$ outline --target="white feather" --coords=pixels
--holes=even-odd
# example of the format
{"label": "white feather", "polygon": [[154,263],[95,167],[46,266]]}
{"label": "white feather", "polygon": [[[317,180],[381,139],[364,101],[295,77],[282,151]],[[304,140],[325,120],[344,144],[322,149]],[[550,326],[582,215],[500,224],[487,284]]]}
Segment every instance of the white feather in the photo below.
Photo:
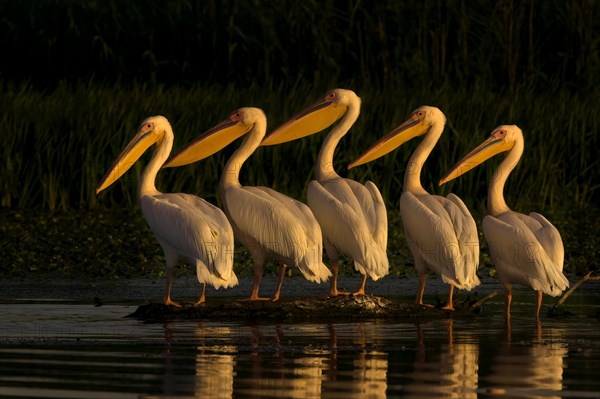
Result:
{"label": "white feather", "polygon": [[180,193],[163,194],[143,196],[140,201],[142,211],[151,229],[154,233],[161,246],[175,250],[180,257],[195,264],[199,281],[209,283],[216,288],[233,286],[238,284],[238,280],[233,270],[233,258],[234,242],[232,229],[224,213],[218,208],[204,200],[193,195]]}
{"label": "white feather", "polygon": [[451,193],[447,198],[429,194],[416,196],[410,192],[403,192],[400,201],[400,208],[402,219],[409,248],[415,257],[423,259],[427,267],[441,276],[444,282],[454,284],[457,288],[470,290],[481,283],[476,274],[479,262],[479,244],[475,222],[461,200]]}
{"label": "white feather", "polygon": [[358,183],[349,179],[335,178],[323,182],[311,181],[308,186],[307,197],[308,203],[320,225],[324,235],[340,253],[351,257],[355,262],[355,266],[358,271],[376,280],[388,274],[389,270],[389,264],[386,252],[387,238],[387,217],[381,195],[377,196],[371,195],[373,188],[378,191],[376,187],[372,186],[371,191]]}
{"label": "white feather", "polygon": [[545,218],[538,214],[525,215],[514,211],[509,211],[496,217],[489,215],[484,217],[482,227],[498,272],[500,279],[503,283],[527,285],[546,294],[553,296],[559,296],[570,284],[562,272],[564,252],[562,241],[558,232]]}

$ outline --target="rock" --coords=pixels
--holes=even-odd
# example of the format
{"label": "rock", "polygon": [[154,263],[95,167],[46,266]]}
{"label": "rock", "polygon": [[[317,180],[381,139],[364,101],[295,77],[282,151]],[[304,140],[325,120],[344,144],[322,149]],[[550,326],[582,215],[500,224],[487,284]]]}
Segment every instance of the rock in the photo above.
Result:
{"label": "rock", "polygon": [[434,308],[428,308],[414,304],[386,298],[366,295],[354,296],[324,297],[287,298],[276,301],[253,301],[238,299],[221,299],[209,301],[199,305],[185,305],[180,308],[154,303],[139,306],[135,312],[127,316],[150,322],[158,322],[167,320],[182,319],[192,320],[197,319],[239,320],[241,319],[258,321],[263,320],[345,320],[439,318],[463,316],[471,316],[475,314],[477,308],[456,311],[452,312]]}

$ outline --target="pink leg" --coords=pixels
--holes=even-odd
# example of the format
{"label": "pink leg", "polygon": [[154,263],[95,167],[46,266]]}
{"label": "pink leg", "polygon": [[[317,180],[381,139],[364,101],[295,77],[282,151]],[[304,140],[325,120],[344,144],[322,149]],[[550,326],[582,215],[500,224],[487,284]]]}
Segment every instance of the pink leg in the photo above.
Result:
{"label": "pink leg", "polygon": [[447,304],[441,309],[450,310],[454,310],[453,303],[453,298],[454,284],[450,284],[450,290],[448,299]]}
{"label": "pink leg", "polygon": [[360,287],[357,291],[352,294],[354,295],[364,295],[365,293],[365,288],[367,277],[367,275],[363,275],[363,278],[362,283]]}
{"label": "pink leg", "polygon": [[201,295],[199,299],[196,303],[196,305],[199,305],[205,302],[205,294],[206,284],[205,281],[202,285],[202,290]]}
{"label": "pink leg", "polygon": [[536,291],[537,293],[536,312],[536,320],[539,321],[539,313],[541,308],[542,300],[542,292],[540,291]]}
{"label": "pink leg", "polygon": [[249,300],[253,301],[256,300],[269,300],[270,298],[259,297],[259,288],[262,278],[263,265],[263,261],[257,262],[255,259],[254,266],[254,272],[252,288],[251,293]]}
{"label": "pink leg", "polygon": [[339,262],[340,261],[336,260],[335,261],[331,261],[332,279],[330,291],[329,295],[332,296],[345,295],[349,294],[347,292],[339,291],[338,292],[337,285],[337,281],[339,270]]}
{"label": "pink leg", "polygon": [[505,306],[505,318],[510,321],[510,308],[512,300],[512,286],[508,285],[505,286],[506,291]]}
{"label": "pink leg", "polygon": [[282,285],[285,274],[286,265],[285,264],[281,264],[279,268],[278,275],[278,279],[276,292],[274,294],[272,300],[276,302],[279,298]]}
{"label": "pink leg", "polygon": [[423,306],[429,307],[433,307],[432,305],[426,304],[423,303],[423,296],[425,288],[426,282],[426,275],[425,273],[421,273],[420,275],[419,273],[419,284],[417,292],[416,303]]}
{"label": "pink leg", "polygon": [[173,279],[173,268],[171,267],[167,267],[166,285],[165,288],[165,295],[163,299],[163,303],[168,306],[182,307],[181,306],[180,304],[176,302],[171,300],[171,296],[170,295]]}

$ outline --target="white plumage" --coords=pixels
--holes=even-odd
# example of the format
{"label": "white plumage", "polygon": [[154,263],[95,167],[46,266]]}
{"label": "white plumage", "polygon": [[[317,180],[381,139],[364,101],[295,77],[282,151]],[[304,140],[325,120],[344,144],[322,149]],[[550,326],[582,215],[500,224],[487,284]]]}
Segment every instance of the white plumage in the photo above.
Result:
{"label": "white plumage", "polygon": [[545,217],[535,212],[527,215],[510,210],[504,199],[503,189],[509,175],[520,159],[524,150],[524,139],[521,129],[514,125],[503,125],[496,128],[488,139],[464,157],[440,180],[440,184],[452,180],[493,156],[502,152],[509,152],[494,173],[489,184],[487,207],[487,214],[483,219],[482,226],[498,275],[506,290],[506,317],[510,318],[510,306],[512,298],[512,284],[518,284],[529,286],[537,291],[536,318],[538,318],[542,300],[542,293],[554,296],[560,295],[570,284],[563,273],[564,249],[560,233]]}
{"label": "white plumage", "polygon": [[319,154],[317,163],[316,180],[310,181],[307,192],[307,201],[321,227],[325,240],[324,244],[330,261],[333,274],[330,295],[334,296],[341,293],[337,288],[337,280],[340,256],[347,256],[353,259],[355,267],[363,276],[361,287],[354,293],[364,294],[367,275],[375,281],[389,273],[389,263],[386,252],[388,231],[387,216],[384,201],[375,184],[368,182],[364,185],[350,179],[340,177],[333,168],[333,157],[336,146],[358,118],[360,111],[360,99],[352,90],[334,89],[327,93],[323,99],[310,106],[273,131],[263,141],[262,145],[271,145],[285,142],[319,132],[339,121],[326,137]]}
{"label": "white plumage", "polygon": [[[242,186],[239,181],[239,174],[242,166],[259,145],[266,132],[266,116],[261,109],[247,107],[235,111],[224,121],[191,143],[170,160],[166,166],[178,166],[190,163],[216,152],[239,137],[245,135],[243,143],[229,159],[223,171],[219,187],[224,210],[232,226],[236,238],[243,244],[253,257],[254,269],[254,277],[250,300],[262,299],[258,294],[265,259],[276,259],[280,264],[278,285],[272,300],[278,300],[286,265],[295,266],[308,280],[319,283],[327,280],[331,275],[330,271],[322,262],[322,235],[321,230],[310,209],[304,204],[266,187]],[[204,144],[210,145],[210,149],[204,150]]]}
{"label": "white plumage", "polygon": [[349,166],[353,167],[375,160],[415,137],[425,135],[422,141],[410,158],[404,177],[403,192],[400,199],[400,210],[407,243],[414,258],[416,268],[419,275],[419,285],[416,298],[417,304],[423,304],[422,300],[426,282],[426,271],[430,270],[441,276],[442,280],[451,286],[445,309],[453,310],[452,298],[455,285],[459,289],[470,290],[481,283],[476,273],[479,263],[479,241],[475,221],[462,201],[455,194],[449,194],[446,198],[428,193],[421,185],[420,176],[422,167],[442,134],[446,119],[443,113],[437,107],[423,106],[414,111],[409,119],[375,143]]}
{"label": "white plumage", "polygon": [[170,153],[173,142],[173,132],[168,120],[161,116],[152,116],[143,121],[135,137],[122,152],[108,171],[95,192],[99,193],[113,183],[129,169],[152,144],[157,143],[157,148],[142,175],[138,187],[138,198],[144,216],[165,254],[167,271],[164,304],[180,306],[170,298],[173,275],[173,269],[180,258],[195,265],[199,282],[204,285],[198,303],[204,302],[205,284],[210,284],[216,288],[238,285],[238,280],[233,270],[233,231],[225,215],[220,209],[200,198],[191,194],[177,193],[163,194],[156,189],[154,181],[158,172]]}

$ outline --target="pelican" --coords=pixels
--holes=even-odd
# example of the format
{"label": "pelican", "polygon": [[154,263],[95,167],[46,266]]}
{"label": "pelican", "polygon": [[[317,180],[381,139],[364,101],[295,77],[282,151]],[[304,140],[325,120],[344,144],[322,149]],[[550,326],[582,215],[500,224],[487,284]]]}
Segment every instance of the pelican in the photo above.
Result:
{"label": "pelican", "polygon": [[234,242],[233,231],[224,213],[217,207],[194,195],[182,193],[160,193],[155,186],[155,179],[159,170],[170,154],[174,139],[171,125],[164,116],[153,116],[145,119],[141,124],[136,135],[120,154],[107,172],[96,190],[97,195],[119,179],[140,157],[150,146],[156,143],[156,149],[150,161],[141,176],[138,187],[138,199],[144,216],[165,254],[167,274],[164,301],[166,305],[181,306],[170,298],[173,278],[173,270],[179,259],[186,260],[196,265],[197,278],[203,287],[202,292],[197,304],[204,303],[206,282],[217,288],[234,286],[238,284],[238,280],[233,270],[233,248]]}
{"label": "pelican", "polygon": [[426,283],[426,273],[428,269],[440,275],[443,281],[450,286],[447,304],[442,308],[453,310],[453,294],[454,288],[470,290],[481,283],[476,274],[479,262],[479,241],[475,222],[467,208],[460,198],[453,194],[443,197],[429,194],[421,185],[420,176],[422,167],[442,134],[446,120],[445,115],[437,107],[423,106],[413,111],[409,119],[375,143],[358,158],[349,165],[350,168],[372,161],[384,155],[413,138],[426,135],[409,160],[404,179],[403,190],[400,200],[400,209],[407,242],[415,261],[415,266],[419,276],[419,284],[415,303],[423,305],[423,295]]}
{"label": "pelican", "polygon": [[322,234],[318,224],[308,207],[304,204],[266,187],[242,186],[239,181],[239,173],[243,164],[260,144],[265,134],[267,122],[265,114],[261,109],[247,107],[235,111],[222,122],[192,142],[171,159],[165,166],[170,167],[186,165],[208,156],[219,150],[241,136],[246,135],[242,144],[229,159],[222,174],[219,187],[224,209],[231,223],[236,237],[251,254],[254,264],[254,274],[250,300],[269,299],[259,297],[259,287],[262,277],[264,261],[268,258],[276,259],[280,264],[276,292],[272,298],[275,302],[279,297],[286,265],[295,265],[308,280],[319,283],[327,280],[332,274],[322,262]]}
{"label": "pelican", "polygon": [[355,269],[363,275],[362,285],[354,294],[364,294],[367,276],[376,280],[388,274],[389,266],[386,250],[387,244],[387,216],[384,201],[375,184],[369,181],[364,185],[350,179],[340,177],[333,168],[333,157],[336,146],[358,118],[360,111],[360,98],[351,90],[335,89],[326,93],[325,97],[313,105],[308,107],[272,132],[263,140],[262,145],[273,145],[289,141],[319,132],[327,128],[340,119],[339,123],[330,131],[321,148],[317,162],[316,179],[309,183],[307,191],[308,204],[319,223],[326,239],[325,244],[327,254],[330,260],[333,276],[330,291],[331,296],[342,294],[337,288],[337,278],[339,271],[339,256],[344,255],[354,259]]}
{"label": "pelican", "polygon": [[543,215],[533,212],[527,215],[510,210],[504,199],[503,188],[510,173],[516,166],[522,155],[524,148],[524,141],[521,129],[514,125],[501,125],[492,132],[490,137],[460,160],[440,181],[440,185],[454,179],[495,155],[508,150],[507,155],[496,170],[490,181],[487,202],[487,213],[482,222],[483,231],[490,248],[490,254],[495,264],[500,279],[506,291],[505,314],[509,319],[513,284],[529,286],[537,292],[536,317],[539,321],[539,314],[543,293],[553,296],[557,296],[570,285],[563,273],[564,249],[560,233]]}

